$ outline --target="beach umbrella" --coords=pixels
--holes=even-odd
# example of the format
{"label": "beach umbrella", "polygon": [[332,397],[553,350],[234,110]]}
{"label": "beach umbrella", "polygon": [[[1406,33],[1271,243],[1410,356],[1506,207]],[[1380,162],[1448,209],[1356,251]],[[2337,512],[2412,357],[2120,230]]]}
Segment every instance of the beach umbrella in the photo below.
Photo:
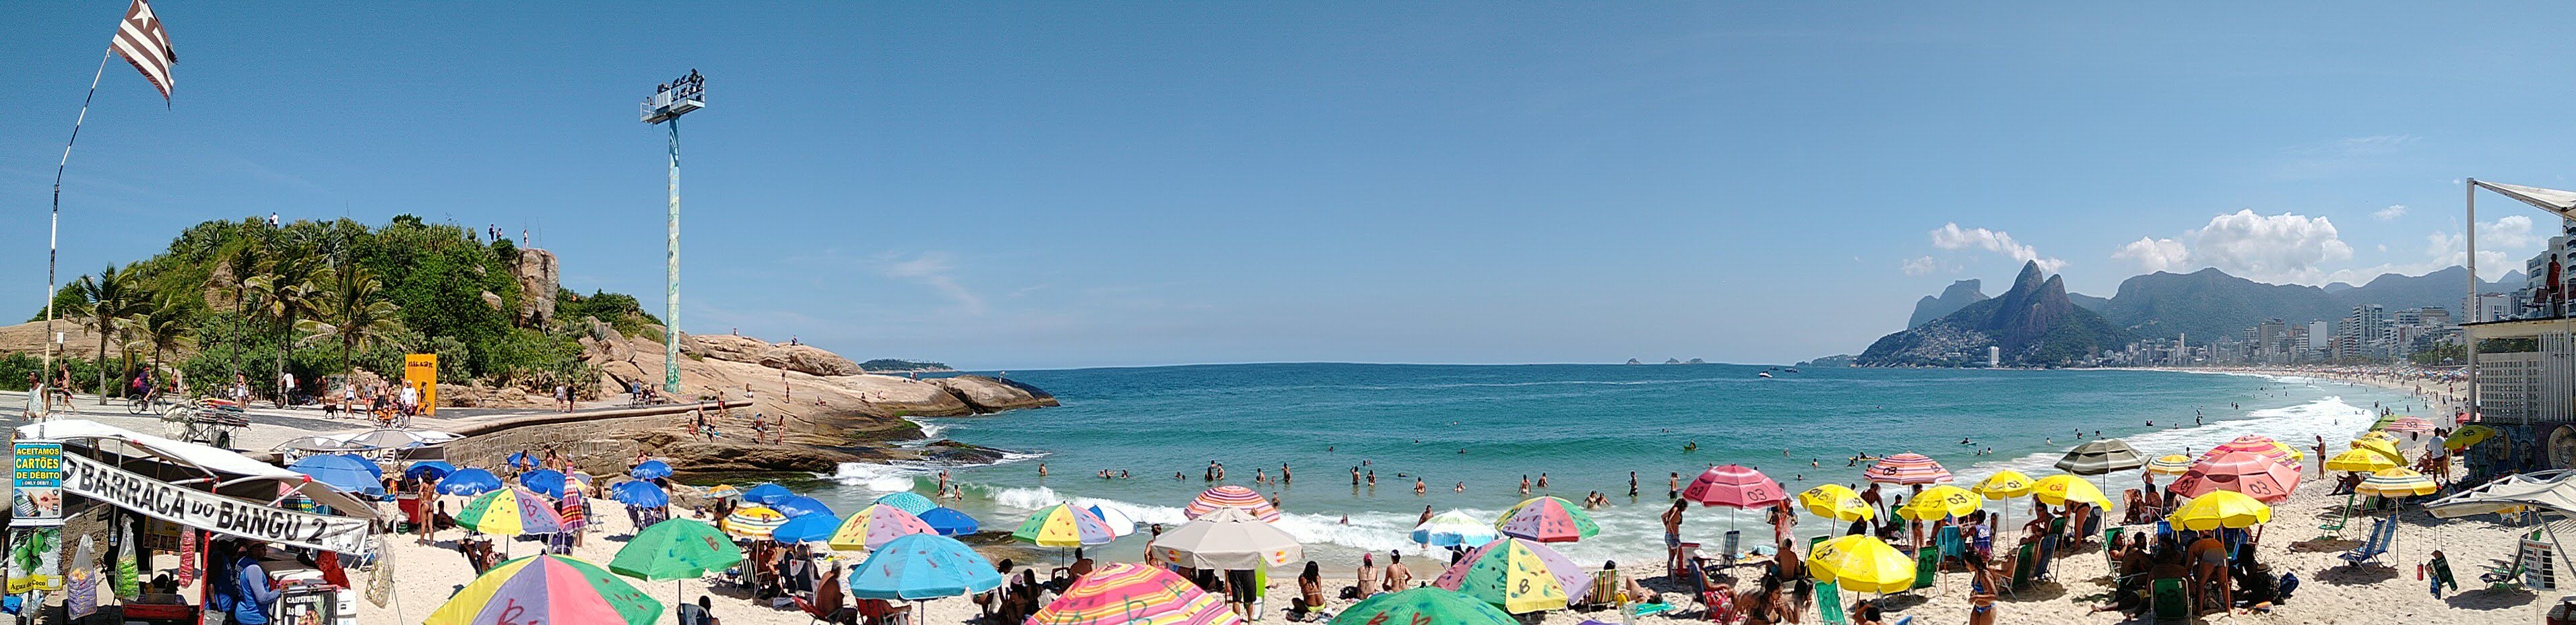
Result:
{"label": "beach umbrella", "polygon": [[2148,460],[2121,439],[2099,439],[2078,445],[2062,456],[2055,466],[2059,470],[2078,475],[2099,476],[2118,471],[2136,469],[2144,466]]}
{"label": "beach umbrella", "polygon": [[919,515],[933,508],[939,507],[936,503],[924,496],[908,491],[891,493],[879,497],[871,503],[882,505],[889,505],[915,515]]}
{"label": "beach umbrella", "polygon": [[751,505],[736,509],[720,521],[720,528],[729,534],[737,537],[757,539],[769,538],[772,531],[785,523],[788,519],[785,515],[767,507],[755,505]]}
{"label": "beach umbrella", "polygon": [[944,507],[935,507],[917,515],[920,519],[937,533],[944,536],[955,536],[976,533],[980,528],[980,523],[970,516],[955,509]]}
{"label": "beach umbrella", "polygon": [[487,470],[479,468],[465,468],[454,472],[441,479],[436,487],[438,493],[450,495],[471,496],[501,489],[505,485],[498,477]]}
{"label": "beach umbrella", "polygon": [[540,555],[500,563],[459,590],[428,616],[423,625],[490,625],[498,623],[563,623],[648,625],[656,621],[664,606],[614,575],[589,563],[558,555]]}
{"label": "beach umbrella", "polygon": [[1153,541],[1153,548],[1159,551],[1163,560],[1192,568],[1226,570],[1252,570],[1264,565],[1281,566],[1302,558],[1302,547],[1293,537],[1237,508],[1220,508],[1165,532]]}
{"label": "beach umbrella", "polygon": [[1333,618],[1328,625],[1379,625],[1419,623],[1429,625],[1517,625],[1518,621],[1492,604],[1474,599],[1457,592],[1434,587],[1419,587],[1411,589],[1375,595],[1352,606]]}
{"label": "beach umbrella", "polygon": [[2386,428],[2397,420],[2399,416],[2392,413],[2379,415],[2368,429],[2371,431],[2378,431]]}
{"label": "beach umbrella", "polygon": [[1111,530],[1114,536],[1123,537],[1135,533],[1138,523],[1134,518],[1114,507],[1106,508],[1096,503],[1086,506],[1095,516],[1099,516],[1107,527]]}
{"label": "beach umbrella", "polygon": [[2257,435],[2244,435],[2215,447],[2199,456],[2197,463],[2205,463],[2231,453],[2250,453],[2262,456],[2277,463],[2294,466],[2301,460],[2302,455],[2285,445],[2268,437]]}
{"label": "beach umbrella", "polygon": [[828,544],[833,550],[856,551],[875,548],[902,536],[936,532],[924,520],[899,508],[880,503],[872,505],[855,513],[837,525],[828,537]]}
{"label": "beach umbrella", "polygon": [[553,503],[524,488],[504,488],[485,493],[467,502],[455,517],[459,525],[480,533],[502,535],[542,534],[563,531],[563,520]]}
{"label": "beach umbrella", "polygon": [[616,483],[610,487],[609,498],[631,507],[655,508],[667,506],[669,502],[668,495],[659,487],[650,482],[636,480]]}
{"label": "beach umbrella", "polygon": [[2030,494],[2046,505],[2064,506],[2071,502],[2092,504],[2107,511],[2111,506],[2110,501],[2096,486],[2075,476],[2062,474],[2040,478],[2034,482]]}
{"label": "beach umbrella", "polygon": [[2323,466],[2325,470],[2343,472],[2374,472],[2384,469],[2401,466],[2401,463],[2375,449],[2348,449],[2327,459]]}
{"label": "beach umbrella", "polygon": [[2488,426],[2475,424],[2461,427],[2453,431],[2451,435],[2445,439],[2445,447],[2450,450],[2457,450],[2469,447],[2501,435],[2500,431]]}
{"label": "beach umbrella", "polygon": [[1730,464],[1708,469],[1693,480],[1681,493],[1681,499],[1698,503],[1706,507],[1725,507],[1741,509],[1753,509],[1773,507],[1785,499],[1785,492],[1778,483],[1757,470],[1739,465]]}
{"label": "beach umbrella", "polygon": [[645,580],[673,580],[696,579],[710,572],[722,571],[744,562],[745,554],[729,537],[713,526],[695,519],[675,518],[648,527],[638,532],[616,552],[608,566],[612,572]]}
{"label": "beach umbrella", "polygon": [[1451,509],[1417,525],[1410,534],[1414,543],[1435,546],[1456,546],[1484,544],[1497,538],[1498,534],[1491,525],[1463,511]]}
{"label": "beach umbrella", "polygon": [[557,498],[562,497],[566,488],[567,478],[563,473],[548,468],[523,473],[517,477],[520,485],[538,493]]}
{"label": "beach umbrella", "polygon": [[1921,484],[1946,484],[1953,481],[1953,475],[1930,457],[1909,452],[1883,457],[1864,471],[1864,476],[1869,482],[1906,485]]}
{"label": "beach umbrella", "polygon": [[1900,592],[1911,589],[1916,579],[1916,562],[1878,538],[1865,535],[1851,535],[1829,540],[1815,546],[1805,561],[1809,574],[1820,582],[1835,582],[1842,591],[1883,593]]}
{"label": "beach umbrella", "polygon": [[1240,625],[1240,616],[1228,610],[1223,600],[1202,590],[1168,570],[1132,563],[1109,563],[1076,580],[1055,600],[1030,617],[1026,622],[1041,625]]}
{"label": "beach umbrella", "polygon": [[1478,547],[1453,564],[1432,583],[1433,587],[1459,592],[1468,597],[1498,606],[1508,613],[1521,614],[1565,607],[1568,603],[1581,601],[1590,590],[1589,574],[1556,551],[1540,543],[1518,538],[1502,538]]}
{"label": "beach umbrella", "polygon": [[1031,516],[1012,533],[1014,538],[1043,547],[1075,547],[1104,544],[1116,538],[1104,522],[1086,508],[1061,503],[1039,511]]}
{"label": "beach umbrella", "polygon": [[1267,499],[1252,489],[1236,485],[1225,485],[1206,490],[1191,500],[1184,509],[1185,518],[1195,519],[1219,508],[1232,507],[1243,509],[1253,517],[1266,522],[1277,522],[1282,516],[1279,510]]}
{"label": "beach umbrella", "polygon": [[273,447],[271,451],[338,452],[360,450],[364,448],[343,439],[321,436],[303,436],[289,439]]}
{"label": "beach umbrella", "polygon": [[630,476],[640,479],[647,479],[666,478],[673,474],[672,468],[663,460],[654,459],[645,461],[637,465],[630,470]]}
{"label": "beach umbrella", "polygon": [[986,592],[1001,586],[1004,579],[992,563],[969,547],[953,538],[931,534],[912,534],[895,539],[872,551],[868,558],[850,571],[847,578],[852,597],[873,599],[916,601]]}
{"label": "beach umbrella", "polygon": [[2020,472],[2007,469],[1997,472],[1980,481],[1969,490],[1985,499],[2000,500],[2013,499],[2027,496],[2035,480]]}
{"label": "beach umbrella", "polygon": [[818,500],[805,496],[794,496],[777,500],[766,505],[791,518],[801,517],[812,514],[834,514],[830,508]]}
{"label": "beach umbrella", "polygon": [[2200,496],[2213,491],[2223,490],[2243,493],[2268,503],[2276,503],[2287,499],[2298,483],[2299,473],[2292,465],[2275,462],[2267,457],[2247,452],[2232,452],[2225,455],[2201,461],[2189,472],[2175,480],[2170,487],[2172,491],[2186,498]]}
{"label": "beach umbrella", "polygon": [[288,468],[338,490],[351,493],[382,494],[381,471],[373,462],[354,455],[344,454],[326,454],[305,457],[291,464]]}
{"label": "beach umbrella", "polygon": [[576,482],[583,486],[588,486],[595,482],[596,476],[583,471],[575,470],[568,474],[568,478],[573,482]]}
{"label": "beach umbrella", "polygon": [[2396,419],[2383,430],[2394,432],[2417,433],[2430,433],[2435,429],[2435,425],[2429,420],[2419,417],[2408,416]]}
{"label": "beach umbrella", "polygon": [[730,484],[721,484],[704,488],[702,492],[703,497],[715,499],[729,499],[741,497],[741,490]]}
{"label": "beach umbrella", "polygon": [[1839,484],[1828,483],[1801,492],[1798,496],[1799,505],[1812,514],[1842,522],[1849,522],[1876,517],[1876,510],[1851,489]]}
{"label": "beach umbrella", "polygon": [[1982,505],[1981,497],[1969,490],[1947,485],[1936,485],[1917,494],[1895,512],[1898,516],[1908,519],[1927,522],[1956,517],[1964,517],[1980,509]]}
{"label": "beach umbrella", "polygon": [[2191,457],[2180,454],[2168,454],[2149,461],[2144,468],[2147,473],[2167,475],[2180,475],[2187,473],[2193,462]]}
{"label": "beach umbrella", "polygon": [[416,447],[436,442],[430,437],[418,432],[394,429],[378,429],[351,436],[347,439],[351,444],[373,449],[390,449]]}
{"label": "beach umbrella", "polygon": [[2199,531],[2206,531],[2221,528],[2239,529],[2269,522],[2271,515],[2271,507],[2243,493],[2221,490],[2192,498],[2169,515],[2168,520],[2175,527]]}
{"label": "beach umbrella", "polygon": [[1567,500],[1550,495],[1525,500],[1505,511],[1495,524],[1500,534],[1546,542],[1572,542],[1596,536],[1601,530],[1588,513]]}
{"label": "beach umbrella", "polygon": [[2354,440],[2351,444],[2352,449],[2369,451],[2387,458],[2391,462],[2402,466],[2407,464],[2405,457],[2397,448],[2394,442],[2388,439],[2367,438]]}
{"label": "beach umbrella", "polygon": [[2427,476],[2408,468],[2389,468],[2376,471],[2355,488],[2354,492],[2364,495],[2392,498],[2427,495],[2439,490],[2440,486]]}
{"label": "beach umbrella", "polygon": [[404,476],[411,479],[439,479],[453,473],[458,469],[445,461],[417,461],[405,469]]}
{"label": "beach umbrella", "polygon": [[842,522],[841,518],[827,512],[794,516],[787,521],[771,531],[771,539],[783,543],[796,543],[820,541],[830,538]]}
{"label": "beach umbrella", "polygon": [[768,505],[776,501],[795,496],[791,491],[784,487],[774,483],[762,483],[744,490],[741,495],[742,500],[763,505]]}

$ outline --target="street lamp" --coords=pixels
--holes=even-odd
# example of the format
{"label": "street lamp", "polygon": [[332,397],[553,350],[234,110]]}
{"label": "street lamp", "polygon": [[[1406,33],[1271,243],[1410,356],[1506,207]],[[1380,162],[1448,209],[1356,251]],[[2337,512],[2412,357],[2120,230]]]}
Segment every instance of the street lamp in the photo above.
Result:
{"label": "street lamp", "polygon": [[659,86],[654,94],[643,101],[640,107],[641,121],[648,124],[665,124],[669,131],[668,164],[668,208],[666,265],[665,366],[664,390],[675,398],[681,391],[679,368],[679,210],[680,144],[677,119],[682,115],[705,107],[702,77],[694,68],[688,75]]}

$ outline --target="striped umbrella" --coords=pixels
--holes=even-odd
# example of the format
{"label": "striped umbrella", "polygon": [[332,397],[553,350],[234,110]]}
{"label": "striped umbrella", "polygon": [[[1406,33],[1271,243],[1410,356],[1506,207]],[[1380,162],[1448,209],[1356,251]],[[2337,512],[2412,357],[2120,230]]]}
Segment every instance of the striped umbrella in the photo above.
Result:
{"label": "striped umbrella", "polygon": [[789,518],[776,510],[763,506],[753,505],[739,508],[721,520],[720,527],[729,534],[742,538],[767,539],[776,528],[784,524]]}
{"label": "striped umbrella", "polygon": [[2355,488],[2355,492],[2364,495],[2394,498],[2402,497],[2428,495],[2439,490],[2439,485],[2427,476],[2408,468],[2389,468],[2376,471]]}
{"label": "striped umbrella", "polygon": [[506,488],[486,493],[468,502],[455,517],[459,525],[480,533],[502,535],[541,534],[563,531],[563,520],[553,503],[524,488]]}
{"label": "striped umbrella", "polygon": [[1752,509],[1773,507],[1785,499],[1785,492],[1777,482],[1755,469],[1734,464],[1709,469],[1694,479],[1681,493],[1681,499],[1699,503],[1704,506]]}
{"label": "striped umbrella", "polygon": [[1056,599],[1028,619],[1027,624],[1039,625],[1240,625],[1240,616],[1228,610],[1223,599],[1205,592],[1169,570],[1132,563],[1110,563],[1078,579]]}
{"label": "striped umbrella", "polygon": [[1596,536],[1601,530],[1588,513],[1565,499],[1551,496],[1543,496],[1525,500],[1505,511],[1494,525],[1502,535],[1531,539],[1543,542],[1572,542]]}
{"label": "striped umbrella", "polygon": [[2099,475],[2142,467],[2148,460],[2121,439],[2100,439],[2078,445],[2065,454],[2054,466],[2060,470],[2079,475]]}
{"label": "striped umbrella", "polygon": [[2240,451],[2201,461],[2189,472],[2173,481],[2170,489],[2186,498],[2197,497],[2216,491],[2235,491],[2268,503],[2276,503],[2286,500],[2298,483],[2299,473],[2293,465],[2276,462],[2265,456]]}
{"label": "striped umbrella", "polygon": [[1876,510],[1851,489],[1839,484],[1826,483],[1800,493],[1798,497],[1799,505],[1809,512],[1818,516],[1846,522],[1876,517]]}
{"label": "striped umbrella", "polygon": [[2430,433],[2435,429],[2435,425],[2429,420],[2419,417],[2408,416],[2396,419],[2383,429],[2387,431],[2413,433]]}
{"label": "striped umbrella", "polygon": [[1061,503],[1036,512],[1012,533],[1014,538],[1043,547],[1075,547],[1104,544],[1114,540],[1115,536],[1105,522],[1085,508],[1065,503]]}
{"label": "striped umbrella", "polygon": [[2348,449],[2327,459],[2323,466],[2324,470],[2344,472],[2375,472],[2380,470],[2402,466],[2402,463],[2375,449]]}
{"label": "striped umbrella", "polygon": [[1499,536],[1491,525],[1462,511],[1452,510],[1440,514],[1417,525],[1409,535],[1415,543],[1436,546],[1455,546],[1487,543]]}
{"label": "striped umbrella", "polygon": [[1946,518],[1964,517],[1980,509],[1982,505],[1981,497],[1969,490],[1947,485],[1937,485],[1924,490],[1895,511],[1898,516],[1917,521],[1935,521]]}
{"label": "striped umbrella", "polygon": [[1209,489],[1201,493],[1186,505],[1184,512],[1186,518],[1195,519],[1218,508],[1234,507],[1243,509],[1253,517],[1266,522],[1277,522],[1282,516],[1279,510],[1267,499],[1252,489],[1237,485],[1225,485]]}
{"label": "striped umbrella", "polygon": [[2193,463],[2192,458],[2181,454],[2168,454],[2149,461],[2144,468],[2148,473],[2168,475],[2181,475],[2187,473]]}
{"label": "striped umbrella", "polygon": [[859,511],[840,523],[837,529],[830,534],[828,544],[833,550],[850,551],[873,549],[902,536],[920,533],[936,533],[925,521],[909,512],[886,504],[875,504]]}
{"label": "striped umbrella", "polygon": [[2048,505],[2066,506],[2070,502],[2088,503],[2107,510],[2111,507],[2111,503],[2098,487],[2073,475],[2060,474],[2041,478],[2034,482],[2030,495]]}
{"label": "striped umbrella", "polygon": [[885,505],[889,505],[915,515],[919,515],[933,508],[938,507],[936,503],[924,496],[909,491],[892,493],[878,497],[873,503]]}
{"label": "striped umbrella", "polygon": [[1567,603],[1581,601],[1591,588],[1588,573],[1554,550],[1542,544],[1519,538],[1505,538],[1490,542],[1471,551],[1450,567],[1432,583],[1433,587],[1454,591],[1500,607],[1506,612],[1520,614],[1566,607]]}
{"label": "striped umbrella", "polygon": [[650,625],[659,617],[664,605],[596,565],[562,556],[540,555],[501,563],[463,587],[425,619],[424,625],[489,625],[499,623],[564,623]]}
{"label": "striped umbrella", "polygon": [[1946,484],[1953,481],[1953,475],[1930,457],[1909,452],[1896,454],[1882,458],[1864,471],[1864,476],[1869,482],[1907,485],[1916,484]]}
{"label": "striped umbrella", "polygon": [[2302,455],[2269,437],[2257,435],[2245,435],[2219,445],[2204,453],[2196,461],[2200,463],[2205,463],[2231,453],[2250,453],[2262,456],[2280,464],[2296,465],[2299,461]]}

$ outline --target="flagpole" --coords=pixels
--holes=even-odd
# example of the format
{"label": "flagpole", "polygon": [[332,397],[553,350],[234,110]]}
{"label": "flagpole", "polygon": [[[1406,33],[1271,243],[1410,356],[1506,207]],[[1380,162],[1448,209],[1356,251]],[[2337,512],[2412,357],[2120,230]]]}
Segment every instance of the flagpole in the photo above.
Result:
{"label": "flagpole", "polygon": [[[45,343],[39,383],[31,387],[30,393],[39,393],[43,385],[52,379],[51,363],[53,354],[55,307],[57,288],[56,268],[58,263],[58,244],[61,182],[72,150],[108,60],[113,56],[115,49],[111,46],[103,53],[65,149],[58,163],[57,174],[52,191],[52,207],[49,221],[48,284],[45,292],[46,304],[46,322],[41,340]],[[47,398],[39,397],[40,405],[44,407],[42,413],[50,414],[50,403]]]}

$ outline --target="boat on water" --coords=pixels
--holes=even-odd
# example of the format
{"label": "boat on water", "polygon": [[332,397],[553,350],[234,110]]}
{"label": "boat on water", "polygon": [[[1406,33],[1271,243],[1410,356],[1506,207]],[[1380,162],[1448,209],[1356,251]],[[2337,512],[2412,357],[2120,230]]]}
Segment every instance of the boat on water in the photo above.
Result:
{"label": "boat on water", "polygon": [[1785,369],[1786,372],[1791,373],[1797,373],[1800,371],[1796,368],[1793,367]]}
{"label": "boat on water", "polygon": [[1770,378],[1774,377],[1771,373],[1767,371],[1757,372],[1757,377],[1762,378]]}

